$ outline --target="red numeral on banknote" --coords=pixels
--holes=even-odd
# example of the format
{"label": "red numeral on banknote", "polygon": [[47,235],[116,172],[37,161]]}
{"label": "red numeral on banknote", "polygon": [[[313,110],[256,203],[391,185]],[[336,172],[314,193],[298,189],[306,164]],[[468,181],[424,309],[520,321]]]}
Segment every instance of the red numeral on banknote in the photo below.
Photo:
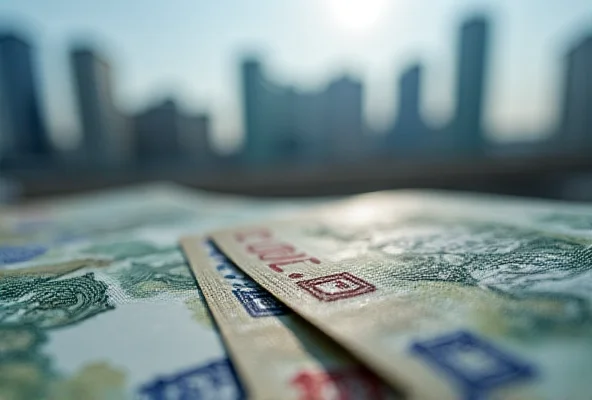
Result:
{"label": "red numeral on banknote", "polygon": [[329,398],[342,399],[375,399],[377,400],[385,398],[385,388],[379,379],[362,368],[355,367],[333,371],[321,372],[303,371],[297,374],[291,381],[292,385],[298,388],[301,395],[299,400],[320,400]]}
{"label": "red numeral on banknote", "polygon": [[[241,243],[246,252],[255,256],[266,263],[269,268],[277,273],[284,273],[284,267],[289,267],[293,272],[288,271],[288,278],[297,279],[304,277],[303,273],[294,271],[294,268],[303,263],[321,264],[321,260],[302,251],[292,244],[277,240],[270,231],[264,228],[253,228],[235,234],[235,239]],[[297,285],[311,294],[319,300],[327,302],[354,297],[375,291],[375,286],[351,274],[345,272],[307,280],[297,281]]]}
{"label": "red numeral on banknote", "polygon": [[320,264],[320,260],[296,249],[293,245],[275,240],[272,236],[272,233],[264,228],[255,228],[247,231],[239,232],[235,235],[235,239],[239,242],[244,243],[245,249],[248,253],[256,255],[262,261],[267,262],[267,266],[274,271],[280,273],[284,272],[283,266],[294,265],[306,262],[310,262],[316,264]]}
{"label": "red numeral on banknote", "polygon": [[318,299],[327,302],[354,297],[375,291],[376,287],[369,283],[346,272],[321,277],[297,282],[298,285]]}

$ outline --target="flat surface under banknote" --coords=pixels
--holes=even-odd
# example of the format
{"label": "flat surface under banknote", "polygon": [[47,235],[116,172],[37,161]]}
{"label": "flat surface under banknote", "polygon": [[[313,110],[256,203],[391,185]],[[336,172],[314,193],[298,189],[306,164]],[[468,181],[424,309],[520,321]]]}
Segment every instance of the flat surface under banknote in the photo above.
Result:
{"label": "flat surface under banknote", "polygon": [[592,206],[563,203],[520,200],[512,198],[460,195],[437,192],[410,192],[377,193],[322,208],[291,220],[270,222],[213,233],[215,242],[241,269],[274,295],[362,359],[380,375],[413,398],[588,399],[592,389]]}
{"label": "flat surface under banknote", "polygon": [[191,398],[240,399],[243,394],[194,278],[178,246],[178,237],[254,217],[273,208],[257,202],[203,194],[167,185],[158,185],[40,203],[22,208],[4,210],[0,219],[0,398],[14,400],[46,399],[55,400],[99,400]]}
{"label": "flat surface under banknote", "polygon": [[243,273],[212,244],[201,237],[189,237],[182,240],[183,249],[193,270],[211,311],[225,339],[233,361],[251,399],[316,399],[361,399],[375,400],[396,398],[395,394],[379,379],[318,330],[291,311]]}

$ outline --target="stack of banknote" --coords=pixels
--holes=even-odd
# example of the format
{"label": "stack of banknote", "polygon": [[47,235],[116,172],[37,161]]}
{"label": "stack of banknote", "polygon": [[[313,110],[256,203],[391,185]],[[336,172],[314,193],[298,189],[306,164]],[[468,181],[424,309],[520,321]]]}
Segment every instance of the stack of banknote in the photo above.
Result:
{"label": "stack of banknote", "polygon": [[209,194],[166,184],[158,184],[40,202],[0,210],[0,400],[222,399],[592,399],[592,205],[428,191],[398,191],[374,193],[342,199],[298,200],[261,200]]}

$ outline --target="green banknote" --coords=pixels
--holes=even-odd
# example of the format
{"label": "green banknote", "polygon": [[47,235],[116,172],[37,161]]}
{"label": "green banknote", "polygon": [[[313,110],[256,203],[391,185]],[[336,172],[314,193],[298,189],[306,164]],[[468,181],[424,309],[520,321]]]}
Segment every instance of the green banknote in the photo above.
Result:
{"label": "green banknote", "polygon": [[225,399],[243,398],[243,393],[191,272],[178,246],[179,236],[225,225],[282,209],[282,204],[275,208],[252,201],[194,193],[167,185],[157,185],[35,204],[23,208],[3,210],[1,215],[0,266],[0,400],[43,399],[67,400],[220,398]]}
{"label": "green banknote", "polygon": [[199,236],[182,239],[182,245],[212,313],[225,339],[233,361],[251,399],[307,399],[316,400],[347,399],[374,400],[398,398],[389,387],[325,335],[292,312],[244,274],[210,242]]}
{"label": "green banknote", "polygon": [[453,399],[590,399],[592,390],[592,206],[494,197],[411,191],[373,194],[321,208],[284,221],[259,222],[255,225],[219,231],[212,236],[222,251],[259,284],[367,363],[376,372],[412,398]]}

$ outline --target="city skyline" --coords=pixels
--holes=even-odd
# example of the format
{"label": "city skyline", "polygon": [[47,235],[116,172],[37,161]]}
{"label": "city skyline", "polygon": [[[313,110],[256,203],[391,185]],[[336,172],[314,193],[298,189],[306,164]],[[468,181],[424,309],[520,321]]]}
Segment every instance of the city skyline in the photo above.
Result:
{"label": "city skyline", "polygon": [[[365,89],[362,80],[347,74],[333,76],[320,90],[311,91],[270,77],[261,58],[245,58],[240,65],[241,81],[240,97],[242,104],[245,140],[237,160],[252,166],[280,163],[338,163],[376,156],[389,156],[403,159],[411,157],[482,157],[493,149],[484,124],[485,101],[490,88],[491,20],[483,14],[466,18],[459,27],[456,42],[456,85],[453,115],[440,127],[429,126],[421,112],[423,63],[419,62],[410,65],[400,73],[399,84],[395,91],[399,99],[398,109],[393,110],[394,120],[381,136],[369,136],[370,129],[363,111]],[[174,98],[168,98],[132,115],[117,108],[110,62],[95,47],[78,45],[71,48],[69,55],[82,133],[75,156],[79,163],[89,167],[130,168],[179,163],[213,165],[211,121],[209,114],[187,113]],[[19,165],[19,159],[30,160],[32,155],[46,157],[54,152],[50,147],[44,119],[40,113],[35,57],[35,53],[27,39],[12,33],[0,35],[0,99],[4,107],[0,120],[2,152],[9,165]],[[561,115],[551,134],[559,148],[577,148],[590,145],[592,90],[587,74],[592,64],[592,36],[588,35],[567,50],[564,60],[564,94],[559,109]]]}
{"label": "city skyline", "polygon": [[[48,58],[57,58],[56,47],[70,46],[73,33],[84,31],[103,38],[102,43],[112,44],[115,49],[110,52],[117,83],[116,98],[126,112],[135,112],[162,95],[175,91],[155,87],[179,88],[180,103],[195,111],[204,110],[211,112],[216,137],[225,129],[233,136],[240,127],[240,103],[237,95],[236,53],[254,43],[267,44],[270,49],[265,58],[272,76],[312,88],[319,88],[344,65],[352,65],[364,83],[368,121],[374,125],[378,114],[384,127],[390,124],[397,101],[393,99],[392,81],[398,79],[398,74],[416,55],[423,59],[422,110],[432,117],[435,102],[440,105],[440,121],[448,118],[454,110],[450,100],[453,77],[455,53],[452,45],[459,19],[477,5],[491,8],[491,3],[470,1],[436,4],[429,10],[419,11],[410,3],[400,2],[385,14],[378,25],[362,35],[336,28],[325,7],[305,1],[279,8],[266,2],[260,8],[247,10],[237,2],[225,1],[219,7],[229,7],[253,20],[237,21],[237,16],[224,13],[213,5],[190,5],[182,1],[176,9],[167,9],[162,18],[176,20],[175,27],[158,23],[160,13],[137,10],[143,23],[126,14],[132,7],[107,1],[93,14],[92,5],[78,6],[59,0],[51,6],[30,2],[3,2],[0,11],[4,19],[18,13],[22,21],[36,27],[43,37],[35,41],[40,53],[43,81],[42,93],[51,128],[69,124],[56,123],[55,109],[72,111],[72,104],[65,108],[69,84],[64,77],[69,71],[60,69],[61,79],[48,79]],[[516,5],[503,1],[494,8],[492,91],[486,100],[486,126],[491,129],[492,119],[515,128],[534,126],[546,127],[558,118],[559,80],[563,67],[562,53],[580,34],[589,19],[585,2],[573,1],[568,4],[549,2],[542,8],[526,1]],[[302,35],[296,41],[297,21],[305,21],[315,39],[313,44]],[[218,28],[202,19],[218,15]],[[195,19],[193,28],[184,27],[190,17]],[[168,85],[159,83],[167,80],[169,75],[176,84]],[[423,29],[409,27],[421,20]],[[224,27],[235,23],[235,29],[225,32]],[[262,19],[266,20],[264,26],[253,28]],[[159,7],[149,3],[145,8],[153,10]],[[283,14],[294,14],[291,23]],[[521,112],[527,116],[519,118],[512,114]],[[508,85],[516,89],[509,97]],[[153,29],[154,33],[146,35],[146,29]],[[217,40],[215,31],[225,38]],[[165,42],[171,44],[170,48],[162,47]],[[522,19],[527,11],[530,18]]]}
{"label": "city skyline", "polygon": [[[70,49],[69,57],[82,129],[82,138],[71,160],[86,168],[130,169],[174,165],[199,165],[212,167],[230,161],[253,167],[281,164],[338,164],[377,157],[413,160],[426,159],[477,159],[500,152],[493,146],[484,126],[485,101],[490,88],[491,21],[487,15],[472,15],[460,23],[456,40],[456,85],[453,115],[440,127],[431,126],[421,113],[423,63],[413,63],[400,73],[396,94],[400,104],[391,114],[397,117],[381,136],[372,136],[363,111],[365,89],[362,80],[348,74],[335,75],[319,90],[307,90],[294,84],[275,79],[269,75],[261,58],[250,56],[240,63],[241,84],[240,92],[245,130],[244,147],[233,157],[223,160],[214,154],[211,144],[211,120],[208,114],[187,112],[171,97],[134,114],[122,112],[116,105],[111,64],[99,51],[91,46],[76,46]],[[0,116],[0,135],[4,165],[20,168],[36,165],[52,168],[67,160],[52,163],[50,155],[62,153],[50,148],[44,120],[39,110],[35,53],[27,39],[13,33],[0,35],[0,101],[3,112]],[[592,62],[592,34],[582,38],[567,50],[564,60],[563,96],[559,105],[561,116],[553,129],[549,139],[529,146],[529,154],[576,153],[592,146],[592,82],[588,77]]]}

